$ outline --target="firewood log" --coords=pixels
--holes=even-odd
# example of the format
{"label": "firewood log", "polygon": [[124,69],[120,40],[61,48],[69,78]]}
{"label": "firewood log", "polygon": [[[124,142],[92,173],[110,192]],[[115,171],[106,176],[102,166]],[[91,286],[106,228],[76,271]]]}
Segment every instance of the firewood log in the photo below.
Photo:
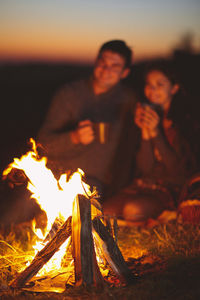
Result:
{"label": "firewood log", "polygon": [[94,246],[92,233],[91,212],[91,203],[89,199],[82,195],[78,195],[74,201],[73,205],[72,218],[72,254],[74,259],[75,271],[75,283],[77,286],[84,285],[88,286],[93,285],[98,286],[102,286],[104,281],[97,264]]}
{"label": "firewood log", "polygon": [[65,222],[63,225],[57,232],[50,242],[48,242],[42,250],[37,253],[35,257],[31,263],[25,270],[18,274],[18,276],[10,283],[10,287],[15,288],[17,288],[24,287],[26,283],[27,282],[35,275],[38,273],[38,272],[49,259],[58,251],[60,247],[64,242],[71,234],[71,215]]}
{"label": "firewood log", "polygon": [[58,217],[57,217],[54,222],[50,230],[44,240],[44,243],[51,240],[55,235],[56,233],[61,227],[64,223],[64,220]]}
{"label": "firewood log", "polygon": [[136,278],[127,265],[120,250],[117,245],[113,237],[112,237],[107,229],[98,217],[97,217],[92,220],[92,224],[94,229],[98,235],[99,236],[97,236],[94,231],[94,234],[98,240],[98,245],[101,245],[103,254],[104,254],[107,261],[110,266],[116,275],[120,277],[121,280],[126,282],[127,284],[132,283],[136,280]]}

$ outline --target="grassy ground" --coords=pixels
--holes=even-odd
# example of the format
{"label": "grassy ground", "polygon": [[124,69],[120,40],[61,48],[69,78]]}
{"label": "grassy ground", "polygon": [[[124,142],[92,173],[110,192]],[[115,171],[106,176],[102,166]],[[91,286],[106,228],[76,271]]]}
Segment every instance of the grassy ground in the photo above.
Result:
{"label": "grassy ground", "polygon": [[53,299],[121,299],[135,299],[139,300],[154,299],[200,299],[200,226],[189,224],[182,224],[175,221],[164,225],[160,225],[150,229],[138,227],[120,227],[118,233],[118,244],[123,255],[130,269],[136,274],[138,278],[135,283],[129,286],[121,284],[117,281],[113,281],[114,284],[106,285],[104,289],[99,290],[92,288],[78,288],[72,287],[66,290],[62,293],[48,292],[37,292],[21,290],[10,290],[8,286],[21,266],[27,261],[32,252],[30,245],[34,237],[28,227],[24,226],[12,229],[11,233],[0,237],[0,299]]}

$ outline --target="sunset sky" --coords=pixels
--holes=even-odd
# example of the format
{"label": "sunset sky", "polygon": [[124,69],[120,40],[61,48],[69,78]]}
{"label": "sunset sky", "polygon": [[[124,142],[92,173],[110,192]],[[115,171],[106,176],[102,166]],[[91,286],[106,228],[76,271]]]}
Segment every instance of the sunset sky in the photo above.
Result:
{"label": "sunset sky", "polygon": [[103,42],[112,39],[124,39],[133,50],[135,54],[135,60],[146,58],[158,55],[164,56],[170,54],[173,48],[177,46],[185,34],[189,33],[193,35],[193,44],[195,49],[200,53],[200,0],[86,0],[0,0],[0,60],[40,60],[90,62],[94,60],[98,49]]}

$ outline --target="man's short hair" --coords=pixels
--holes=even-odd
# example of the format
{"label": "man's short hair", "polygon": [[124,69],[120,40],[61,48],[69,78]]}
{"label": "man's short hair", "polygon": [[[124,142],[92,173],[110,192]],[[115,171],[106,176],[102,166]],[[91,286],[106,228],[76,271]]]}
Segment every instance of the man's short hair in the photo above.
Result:
{"label": "man's short hair", "polygon": [[112,40],[107,42],[102,45],[99,51],[99,54],[100,56],[103,51],[108,50],[114,52],[122,56],[125,60],[125,67],[130,67],[132,62],[132,51],[126,44],[123,40]]}

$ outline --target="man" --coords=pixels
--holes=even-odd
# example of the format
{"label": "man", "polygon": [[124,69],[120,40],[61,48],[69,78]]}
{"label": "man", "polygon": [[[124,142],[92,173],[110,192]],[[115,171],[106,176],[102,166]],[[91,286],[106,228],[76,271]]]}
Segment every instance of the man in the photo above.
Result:
{"label": "man", "polygon": [[[104,43],[99,51],[91,78],[73,82],[62,87],[56,94],[52,102],[44,124],[38,134],[38,141],[44,148],[47,154],[49,166],[54,172],[58,176],[67,171],[76,171],[78,167],[83,170],[86,176],[86,181],[93,186],[96,186],[100,194],[102,193],[102,188],[111,185],[115,177],[113,172],[122,170],[119,166],[121,161],[123,166],[123,157],[127,158],[121,143],[125,144],[120,138],[130,134],[125,132],[126,128],[125,123],[130,120],[133,125],[132,112],[132,106],[135,102],[133,94],[122,85],[121,81],[127,77],[130,71],[132,56],[132,52],[125,42],[120,40],[115,40]],[[103,144],[99,143],[95,134],[94,128],[94,124],[100,122],[109,124],[108,140]],[[124,163],[124,166],[128,167],[125,178],[129,177],[131,169],[131,164]],[[129,147],[128,149],[130,161],[132,161],[132,154]],[[119,162],[119,155],[123,154]],[[116,158],[119,163],[116,164]],[[131,126],[128,126],[129,131]]]}

